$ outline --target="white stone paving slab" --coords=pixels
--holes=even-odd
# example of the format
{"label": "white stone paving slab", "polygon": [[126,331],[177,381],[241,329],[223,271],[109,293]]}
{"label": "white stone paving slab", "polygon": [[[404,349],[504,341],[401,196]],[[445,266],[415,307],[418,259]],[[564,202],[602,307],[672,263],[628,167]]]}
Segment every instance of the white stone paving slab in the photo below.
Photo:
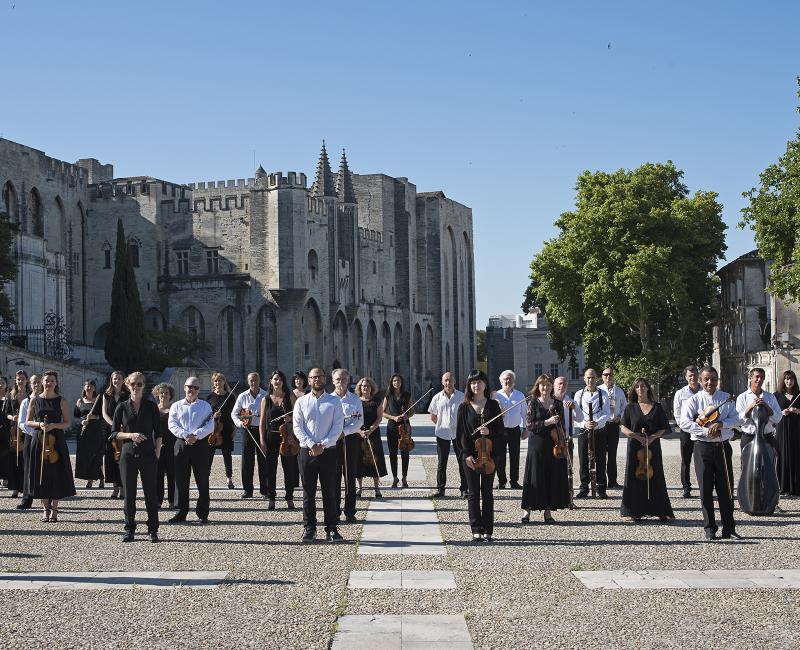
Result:
{"label": "white stone paving slab", "polygon": [[444,555],[446,551],[444,546],[438,519],[430,499],[426,498],[386,498],[371,501],[364,522],[358,553],[364,555]]}
{"label": "white stone paving slab", "polygon": [[424,649],[473,650],[473,645],[463,615],[346,615],[337,620],[338,628],[333,640],[332,650],[374,650],[378,647],[382,650],[393,650]]}
{"label": "white stone paving slab", "polygon": [[749,569],[745,570],[635,570],[601,571],[575,571],[571,572],[589,589],[748,589],[759,588],[800,589],[800,570],[794,569],[763,570]]}
{"label": "white stone paving slab", "polygon": [[78,590],[131,589],[169,589],[178,587],[196,589],[214,589],[227,577],[227,572],[189,571],[163,572],[146,572],[33,572],[0,574],[0,590],[26,590],[45,589]]}
{"label": "white stone paving slab", "polygon": [[449,571],[426,571],[396,570],[394,571],[351,571],[348,582],[348,588],[355,589],[427,589],[431,590],[450,589],[455,589],[456,585],[453,573]]}

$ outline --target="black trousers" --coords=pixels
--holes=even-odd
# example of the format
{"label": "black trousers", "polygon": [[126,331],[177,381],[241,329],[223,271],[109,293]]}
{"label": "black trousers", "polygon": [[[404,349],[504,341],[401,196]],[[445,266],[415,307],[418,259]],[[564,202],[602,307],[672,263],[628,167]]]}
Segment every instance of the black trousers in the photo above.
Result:
{"label": "black trousers", "polygon": [[[451,443],[450,440],[436,437],[438,462],[437,467],[437,490],[444,490],[446,486],[446,474]],[[467,490],[464,466],[461,459],[462,453],[461,446],[457,438],[452,441],[453,449],[456,457],[460,478],[460,483],[459,488],[462,493]]]}
{"label": "black trousers", "polygon": [[296,467],[296,458],[280,456],[280,432],[272,431],[266,435],[266,452],[265,471],[267,487],[267,496],[274,501],[277,495],[277,470],[279,458],[283,468],[285,493],[287,499],[293,499],[294,487],[297,483],[296,474],[297,473],[292,464]]}
{"label": "black trousers", "polygon": [[484,533],[492,536],[494,519],[494,502],[493,491],[494,473],[487,475],[465,467],[465,477],[468,488],[468,510],[471,529],[473,533]]}
{"label": "black trousers", "polygon": [[162,449],[157,463],[156,476],[156,499],[159,504],[163,502],[165,493],[164,482],[166,478],[167,488],[166,490],[169,506],[173,508],[177,507],[175,484],[175,469],[174,440],[171,445],[167,446],[162,443]]}
{"label": "black trousers", "polygon": [[[519,483],[519,472],[521,433],[519,426],[510,428],[504,428],[503,437],[496,437],[495,447],[493,450],[493,457],[495,458],[498,483],[501,486],[505,486],[510,478],[510,483]],[[508,477],[506,471],[506,450],[507,450],[510,464]]]}
{"label": "black trousers", "polygon": [[[604,429],[594,429],[594,443],[597,491],[602,494],[606,491],[607,484],[606,479],[606,457],[607,453],[606,440]],[[592,433],[588,430],[583,430],[578,439],[578,449],[580,461],[580,489],[583,491],[589,489],[590,483],[588,444],[588,437]]]}
{"label": "black trousers", "polygon": [[606,463],[606,476],[608,485],[618,484],[617,457],[617,451],[619,442],[620,424],[615,422],[607,422],[604,428],[606,443],[607,462]]}
{"label": "black trousers", "polygon": [[[227,478],[232,478],[232,450],[224,448],[219,448],[222,454],[225,468],[225,474]],[[211,472],[215,455],[218,448],[214,446],[209,445],[209,472]]]}
{"label": "black trousers", "polygon": [[130,442],[125,442],[123,447],[119,462],[120,474],[124,488],[124,506],[125,530],[133,532],[136,528],[136,510],[137,476],[141,475],[141,480],[147,514],[147,526],[148,532],[157,532],[159,527],[156,483],[157,461],[155,455],[138,455],[134,453],[134,445]]}
{"label": "black trousers", "polygon": [[691,491],[691,463],[695,444],[691,437],[690,433],[680,430],[679,434],[680,444],[681,467],[680,470],[682,487],[685,493]]}
{"label": "black trousers", "polygon": [[[390,459],[390,464],[393,477],[398,479],[398,465],[397,460],[399,439],[400,437],[396,431],[388,430],[387,428],[387,440]],[[400,451],[402,466],[402,479],[407,477],[410,455],[410,451]]]}
{"label": "black trousers", "polygon": [[24,440],[23,449],[18,453],[9,449],[7,456],[4,460],[8,471],[8,489],[23,493],[23,498],[25,493],[25,450],[30,456],[30,436],[24,435]]}
{"label": "black trousers", "polygon": [[251,426],[248,430],[243,429],[243,439],[241,463],[242,480],[242,484],[244,492],[252,495],[254,488],[254,467],[257,460],[259,479],[259,491],[261,495],[268,496],[268,485],[266,473],[266,464],[264,456],[259,449],[256,448],[256,441],[259,440],[259,435],[258,427]]}
{"label": "black trousers", "polygon": [[735,527],[732,496],[733,484],[732,451],[730,442],[716,443],[701,441],[696,441],[693,453],[704,521],[704,528],[708,530],[717,531],[714,508],[714,491],[716,490],[719,506],[723,534],[734,531]]}
{"label": "black trousers", "polygon": [[354,516],[356,511],[356,477],[361,449],[361,436],[357,433],[353,433],[339,440],[337,444],[336,494],[337,514],[342,510],[342,480],[345,479],[345,495],[343,509],[345,516]]}
{"label": "black trousers", "polygon": [[33,489],[34,481],[33,474],[35,470],[35,464],[32,451],[32,436],[26,434],[24,438],[22,464],[23,472],[21,489],[23,497],[23,502],[29,505],[33,503]]}
{"label": "black trousers", "polygon": [[306,529],[315,529],[317,524],[316,493],[318,480],[321,487],[324,516],[324,522],[326,533],[335,530],[337,526],[337,507],[335,488],[337,460],[337,451],[336,447],[325,448],[323,453],[318,456],[311,456],[307,448],[300,448],[299,461],[303,490],[303,521]]}
{"label": "black trousers", "polygon": [[203,438],[189,446],[184,439],[177,439],[174,450],[177,500],[179,516],[187,516],[189,509],[189,500],[190,472],[193,473],[198,492],[198,496],[195,511],[199,518],[204,519],[208,517],[210,505],[209,480],[208,464],[209,460],[208,443],[207,438]]}

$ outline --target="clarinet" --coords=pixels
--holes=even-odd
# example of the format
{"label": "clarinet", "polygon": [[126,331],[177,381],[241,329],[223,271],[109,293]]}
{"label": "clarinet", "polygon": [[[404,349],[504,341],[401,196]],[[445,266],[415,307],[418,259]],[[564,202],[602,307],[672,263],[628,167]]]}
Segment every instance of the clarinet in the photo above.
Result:
{"label": "clarinet", "polygon": [[[594,428],[587,431],[589,470],[591,493],[592,497],[596,497],[597,493],[597,484],[596,480],[597,472],[596,465]],[[588,420],[593,422],[593,408],[590,395],[590,401],[588,405]]]}

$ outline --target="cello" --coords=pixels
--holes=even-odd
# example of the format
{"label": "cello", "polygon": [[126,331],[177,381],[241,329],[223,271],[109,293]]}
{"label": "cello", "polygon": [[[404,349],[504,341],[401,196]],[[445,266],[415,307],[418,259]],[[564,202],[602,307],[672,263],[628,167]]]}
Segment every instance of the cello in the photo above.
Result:
{"label": "cello", "polygon": [[753,440],[741,449],[741,471],[737,493],[740,509],[747,514],[757,516],[773,515],[779,500],[780,487],[776,469],[777,459],[776,451],[765,439],[765,430],[769,420],[769,408],[764,404],[759,404],[752,409],[752,418],[756,426],[756,430]]}

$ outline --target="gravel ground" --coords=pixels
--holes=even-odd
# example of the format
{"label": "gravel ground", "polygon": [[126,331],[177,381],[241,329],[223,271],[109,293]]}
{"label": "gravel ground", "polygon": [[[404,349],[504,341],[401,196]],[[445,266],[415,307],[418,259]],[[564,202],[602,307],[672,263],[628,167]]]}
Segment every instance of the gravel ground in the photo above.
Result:
{"label": "gravel ground", "polygon": [[[0,648],[60,647],[153,648],[241,647],[328,648],[340,614],[464,614],[477,648],[584,647],[707,647],[750,648],[762,643],[774,648],[797,647],[800,636],[799,590],[588,590],[571,574],[572,570],[613,569],[732,569],[800,567],[798,500],[783,501],[786,515],[754,519],[736,512],[741,541],[704,543],[698,499],[683,500],[678,489],[669,490],[678,521],[666,525],[654,521],[631,524],[619,518],[619,491],[611,491],[609,501],[580,501],[580,510],[554,512],[558,525],[539,524],[540,513],[532,513],[533,524],[520,525],[519,491],[496,492],[496,541],[490,547],[471,543],[465,500],[451,496],[436,501],[447,556],[360,556],[356,554],[360,524],[340,527],[348,544],[300,546],[302,511],[288,512],[280,499],[276,512],[267,512],[263,501],[237,499],[239,491],[212,490],[211,525],[161,525],[162,545],[147,544],[142,524],[139,542],[122,546],[122,502],[107,499],[109,492],[79,490],[79,497],[63,503],[59,525],[40,523],[38,510],[16,511],[7,491],[0,491],[0,571],[135,570],[228,570],[228,581],[215,590],[115,591],[5,591],[0,622]],[[346,590],[347,578],[351,570],[453,570],[458,588],[454,591]],[[669,485],[678,477],[678,458],[664,456]],[[219,458],[214,465],[212,487],[225,484]],[[435,477],[435,456],[422,458],[428,477]],[[428,496],[428,488],[404,490],[408,496]],[[452,455],[448,474],[451,486],[458,473]],[[238,458],[234,459],[234,477],[238,477]]]}

